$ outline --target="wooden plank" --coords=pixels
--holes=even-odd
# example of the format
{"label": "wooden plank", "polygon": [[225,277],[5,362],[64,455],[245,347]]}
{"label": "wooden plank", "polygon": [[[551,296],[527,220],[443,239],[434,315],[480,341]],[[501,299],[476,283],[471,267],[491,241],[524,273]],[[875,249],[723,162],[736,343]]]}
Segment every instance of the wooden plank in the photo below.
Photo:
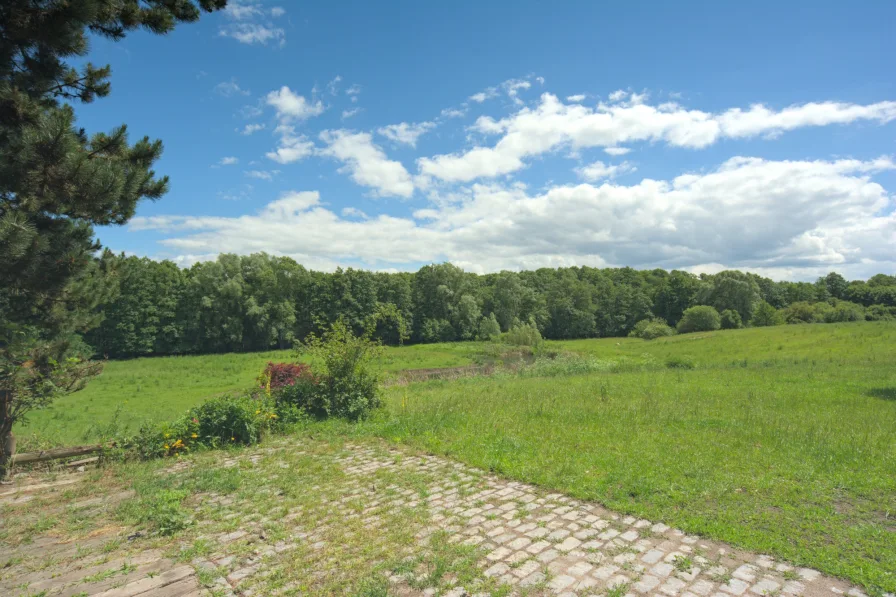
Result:
{"label": "wooden plank", "polygon": [[36,452],[16,454],[11,457],[10,462],[12,465],[30,463],[89,454],[101,451],[104,447],[100,445],[91,445],[89,446],[80,446],[61,448]]}

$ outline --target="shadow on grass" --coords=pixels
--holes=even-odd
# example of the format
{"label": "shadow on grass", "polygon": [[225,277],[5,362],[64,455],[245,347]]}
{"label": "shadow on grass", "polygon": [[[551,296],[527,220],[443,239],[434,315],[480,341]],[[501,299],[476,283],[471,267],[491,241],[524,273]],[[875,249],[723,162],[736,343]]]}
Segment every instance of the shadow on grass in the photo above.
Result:
{"label": "shadow on grass", "polygon": [[869,396],[886,400],[896,401],[896,387],[889,387],[885,388],[873,388],[866,391],[865,393]]}

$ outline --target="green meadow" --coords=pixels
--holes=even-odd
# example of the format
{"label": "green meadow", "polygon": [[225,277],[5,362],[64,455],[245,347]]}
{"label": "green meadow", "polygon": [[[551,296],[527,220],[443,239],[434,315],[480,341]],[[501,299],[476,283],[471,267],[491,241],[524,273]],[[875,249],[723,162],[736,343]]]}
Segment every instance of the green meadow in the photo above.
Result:
{"label": "green meadow", "polygon": [[[326,422],[308,423],[316,437],[331,435],[376,436],[439,454],[509,477],[599,502],[616,510],[664,522],[695,533],[850,579],[878,594],[896,589],[896,322],[784,326],[681,335],[649,341],[615,338],[546,343],[546,352],[563,354],[519,371],[499,371],[496,375],[387,385],[385,407],[362,423]],[[263,353],[138,359],[108,363],[105,372],[86,389],[33,416],[29,426],[17,430],[27,443],[72,444],[90,436],[90,429],[112,422],[132,430],[145,418],[171,419],[209,396],[249,386],[267,362],[289,360],[289,351]],[[462,366],[480,362],[488,347],[480,343],[408,346],[387,349],[379,365],[387,372]]]}

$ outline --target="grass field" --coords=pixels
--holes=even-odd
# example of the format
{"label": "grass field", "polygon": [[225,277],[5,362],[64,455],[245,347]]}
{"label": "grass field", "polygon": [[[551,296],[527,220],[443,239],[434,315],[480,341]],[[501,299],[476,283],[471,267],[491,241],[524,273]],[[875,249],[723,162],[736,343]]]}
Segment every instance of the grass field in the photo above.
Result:
{"label": "grass field", "polygon": [[[377,436],[449,456],[466,463],[563,492],[763,553],[768,553],[860,583],[877,593],[896,590],[896,323],[787,326],[685,335],[650,341],[617,338],[550,343],[549,347],[587,355],[610,371],[576,376],[559,361],[547,377],[530,373],[395,385],[386,389],[387,407],[363,424],[315,423],[315,433]],[[207,396],[248,385],[268,360],[283,360],[289,353],[146,359],[113,363],[88,389],[39,414],[29,428],[56,441],[80,438],[92,423],[107,420],[121,403],[131,426],[147,416],[169,419]],[[386,371],[471,364],[483,346],[472,344],[408,346],[388,350],[382,366]],[[666,367],[671,358],[693,365],[692,369]]]}
{"label": "grass field", "polygon": [[[133,431],[146,419],[171,420],[209,397],[230,391],[241,390],[251,385],[269,361],[282,362],[294,359],[290,350],[272,352],[147,358],[108,362],[102,374],[83,390],[58,401],[51,408],[32,414],[26,426],[15,429],[25,451],[31,446],[71,445],[89,440],[98,427],[107,426],[115,417],[122,432]],[[407,369],[452,367],[470,364],[479,347],[476,343],[450,343],[386,348],[380,364],[383,370],[391,372]]]}
{"label": "grass field", "polygon": [[607,359],[625,357],[657,363],[671,356],[686,356],[697,365],[691,370],[664,368],[596,375],[526,378],[467,379],[390,388],[387,415],[366,423],[363,431],[419,447],[515,478],[602,502],[611,508],[668,522],[686,530],[818,568],[880,590],[896,591],[896,324],[850,324],[781,327],[681,336],[650,342],[616,339],[568,342],[565,347]]}

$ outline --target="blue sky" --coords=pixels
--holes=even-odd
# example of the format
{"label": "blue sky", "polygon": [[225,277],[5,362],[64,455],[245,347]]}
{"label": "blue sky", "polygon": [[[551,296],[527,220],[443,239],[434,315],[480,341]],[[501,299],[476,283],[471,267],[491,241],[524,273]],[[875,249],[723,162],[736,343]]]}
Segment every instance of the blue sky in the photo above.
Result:
{"label": "blue sky", "polygon": [[787,279],[809,279],[833,269],[855,278],[895,270],[896,84],[892,75],[896,6],[892,2],[612,3],[475,2],[309,3],[231,0],[228,10],[181,27],[165,38],[137,32],[119,44],[95,39],[88,59],[112,65],[112,95],[77,109],[81,125],[94,132],[127,122],[132,135],[162,138],[166,149],[157,171],[171,176],[171,193],[156,203],[144,203],[129,226],[99,230],[101,241],[114,250],[190,264],[226,252],[267,252],[292,256],[310,268],[329,270],[341,265],[384,270],[416,270],[421,264],[449,260],[475,272],[575,265],[682,268],[697,272],[739,268]]}

